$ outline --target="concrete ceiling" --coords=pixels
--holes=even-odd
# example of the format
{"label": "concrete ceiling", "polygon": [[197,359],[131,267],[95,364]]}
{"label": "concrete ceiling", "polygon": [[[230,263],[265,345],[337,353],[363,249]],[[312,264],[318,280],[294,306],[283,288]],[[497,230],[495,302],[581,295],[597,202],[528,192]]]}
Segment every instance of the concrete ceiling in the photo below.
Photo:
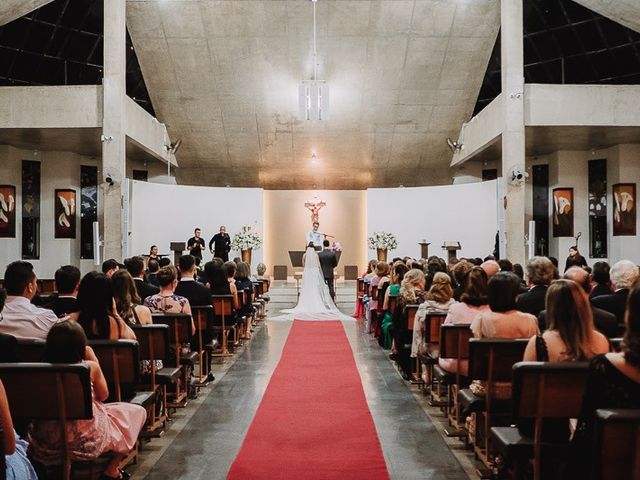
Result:
{"label": "concrete ceiling", "polygon": [[0,3],[0,26],[4,25],[29,13],[38,8],[51,2],[53,0],[2,0]]}
{"label": "concrete ceiling", "polygon": [[640,2],[637,0],[573,0],[578,3],[606,17],[635,31],[640,33]]}
{"label": "concrete ceiling", "polygon": [[[158,119],[166,124],[172,139],[182,138],[183,144],[176,157],[181,166],[177,174],[181,183],[212,185],[257,186],[273,189],[346,188],[451,183],[450,152],[445,144],[471,116],[499,27],[499,0],[321,0],[317,1],[319,76],[330,84],[330,119],[318,123],[298,120],[298,84],[312,75],[312,3],[308,0],[162,0],[128,0],[128,26]],[[319,160],[312,165],[311,152],[316,151]]]}

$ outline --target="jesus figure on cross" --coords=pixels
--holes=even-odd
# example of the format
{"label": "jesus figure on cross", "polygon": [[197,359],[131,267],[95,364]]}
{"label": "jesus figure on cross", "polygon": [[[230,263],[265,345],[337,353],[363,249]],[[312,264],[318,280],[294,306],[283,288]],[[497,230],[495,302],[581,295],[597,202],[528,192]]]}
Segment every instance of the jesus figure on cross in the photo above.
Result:
{"label": "jesus figure on cross", "polygon": [[314,196],[314,201],[308,201],[303,205],[311,211],[311,219],[312,223],[319,222],[319,210],[327,204],[323,201],[317,201],[317,196]]}

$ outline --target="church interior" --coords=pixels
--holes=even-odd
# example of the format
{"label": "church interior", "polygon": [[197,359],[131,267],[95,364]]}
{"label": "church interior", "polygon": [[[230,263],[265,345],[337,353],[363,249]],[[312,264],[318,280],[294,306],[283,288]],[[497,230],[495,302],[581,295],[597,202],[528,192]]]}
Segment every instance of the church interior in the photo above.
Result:
{"label": "church interior", "polygon": [[629,0],[4,0],[0,1],[0,450],[0,479],[443,479],[640,479],[640,246],[636,200],[640,171],[640,2]]}

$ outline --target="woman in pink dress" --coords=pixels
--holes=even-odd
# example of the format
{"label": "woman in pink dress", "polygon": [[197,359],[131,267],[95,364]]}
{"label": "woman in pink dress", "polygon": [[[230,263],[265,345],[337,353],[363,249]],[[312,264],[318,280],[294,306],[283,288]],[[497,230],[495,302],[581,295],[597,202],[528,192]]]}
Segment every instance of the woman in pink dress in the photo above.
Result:
{"label": "woman in pink dress", "polygon": [[[119,469],[119,464],[134,447],[146,419],[146,411],[142,406],[126,403],[103,403],[108,397],[107,383],[94,352],[87,344],[87,339],[83,329],[77,322],[67,320],[54,325],[48,334],[44,358],[47,363],[82,363],[89,366],[92,388],[93,419],[67,421],[66,427],[68,442],[72,461],[93,460],[105,453],[112,452],[114,456],[104,472],[102,479],[112,479],[128,478],[127,474]],[[33,458],[45,465],[56,465],[61,463],[63,458],[62,438],[58,421],[37,421],[31,427],[29,452]]]}

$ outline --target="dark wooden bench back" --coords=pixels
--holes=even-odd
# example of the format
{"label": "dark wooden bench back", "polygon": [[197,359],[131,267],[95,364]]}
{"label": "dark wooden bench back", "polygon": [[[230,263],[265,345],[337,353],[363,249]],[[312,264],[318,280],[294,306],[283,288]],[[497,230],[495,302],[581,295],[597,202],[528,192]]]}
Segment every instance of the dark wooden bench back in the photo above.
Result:
{"label": "dark wooden bench back", "polygon": [[164,361],[170,358],[170,329],[168,325],[164,324],[153,324],[151,325],[132,325],[131,327],[136,335],[139,347],[139,356],[141,360],[160,360]]}
{"label": "dark wooden bench back", "polygon": [[365,292],[365,284],[364,280],[359,278],[358,280],[357,278],[356,291],[356,296],[359,297],[363,296]]}
{"label": "dark wooden bench back", "polygon": [[584,391],[588,374],[588,362],[563,362],[559,363],[543,362],[519,362],[513,365],[513,380],[514,420],[524,419],[561,418],[575,418],[579,416]]}
{"label": "dark wooden bench back", "polygon": [[212,303],[215,313],[215,320],[217,324],[224,322],[225,326],[230,323],[228,320],[233,314],[233,302],[234,298],[232,294],[225,295],[212,295]]}
{"label": "dark wooden bench back", "polygon": [[43,362],[44,351],[46,342],[44,340],[32,339],[17,339],[16,362],[21,363],[34,363]]}
{"label": "dark wooden bench back", "polygon": [[138,342],[133,340],[91,340],[88,344],[93,350],[97,357],[110,390],[113,394],[115,401],[122,401],[122,386],[127,385],[136,385],[140,383],[140,359],[138,346]]}
{"label": "dark wooden bench back", "polygon": [[11,412],[13,419],[53,420],[61,418],[63,411],[67,420],[86,419],[91,419],[93,415],[89,366],[82,364],[15,363],[14,363],[0,364],[0,378],[6,390]]}
{"label": "dark wooden bench back", "polygon": [[425,342],[434,345],[438,345],[440,342],[440,331],[443,324],[446,318],[446,314],[427,314],[425,317]]}
{"label": "dark wooden bench back", "polygon": [[628,410],[596,410],[595,444],[593,450],[595,454],[593,458],[594,466],[592,470],[595,474],[595,478],[602,480],[636,479],[640,478],[640,410],[636,409]]}
{"label": "dark wooden bench back", "polygon": [[469,341],[472,337],[472,333],[469,325],[465,324],[443,324],[440,329],[440,356],[444,358],[451,358],[459,360],[465,360],[469,358]]}
{"label": "dark wooden bench back", "polygon": [[513,374],[513,365],[521,361],[529,339],[509,339],[487,338],[471,338],[469,342],[469,377],[476,380],[499,382],[511,382]]}
{"label": "dark wooden bench back", "polygon": [[408,304],[405,309],[406,327],[408,331],[413,331],[415,322],[415,318],[419,305]]}

